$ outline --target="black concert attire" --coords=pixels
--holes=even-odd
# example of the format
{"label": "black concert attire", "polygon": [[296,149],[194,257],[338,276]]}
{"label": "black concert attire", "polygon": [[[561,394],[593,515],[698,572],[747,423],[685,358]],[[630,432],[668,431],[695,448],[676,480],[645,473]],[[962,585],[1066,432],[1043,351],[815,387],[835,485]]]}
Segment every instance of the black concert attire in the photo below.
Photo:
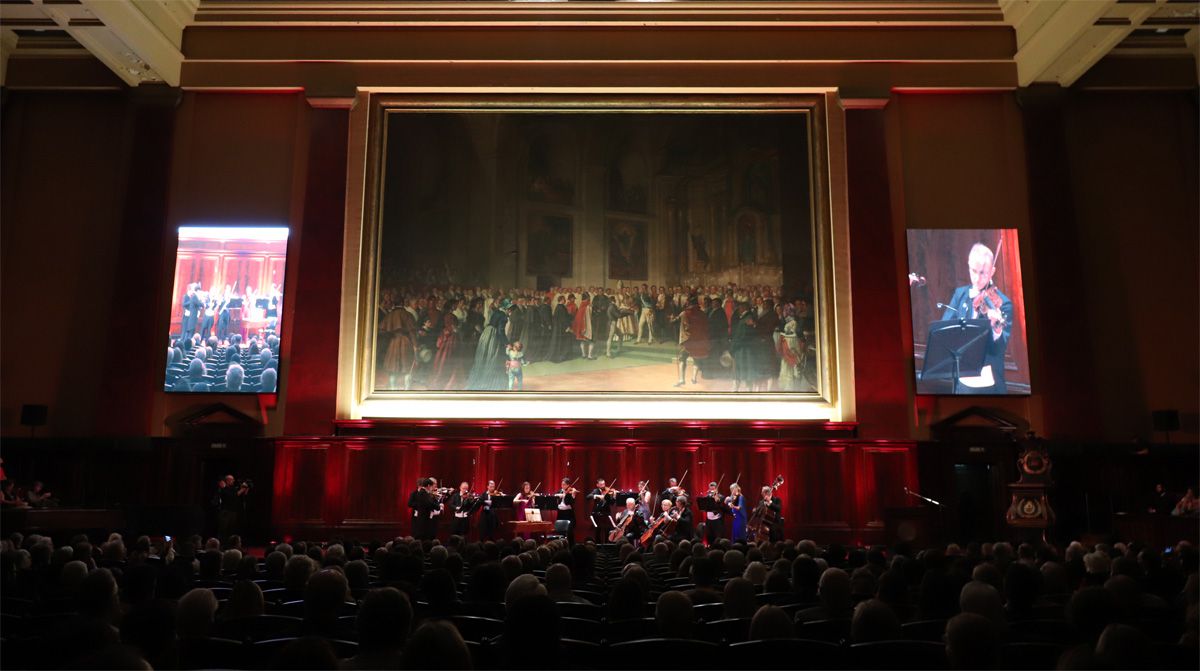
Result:
{"label": "black concert attire", "polygon": [[661,507],[661,501],[666,500],[670,500],[673,505],[678,495],[668,488],[664,490],[659,494],[658,503],[659,507]]}
{"label": "black concert attire", "polygon": [[188,292],[184,297],[182,303],[183,312],[182,316],[181,333],[181,340],[190,340],[192,334],[196,332],[198,321],[200,314],[203,309],[203,303],[194,292]]}
{"label": "black concert attire", "polygon": [[238,524],[243,505],[244,496],[237,496],[240,482],[220,489],[218,493],[220,500],[220,508],[218,518],[218,538],[223,542],[231,535],[238,533]]}
{"label": "black concert attire", "polygon": [[708,545],[713,546],[719,538],[723,537],[724,533],[724,509],[720,510],[710,510],[705,512],[705,538]]}
{"label": "black concert attire", "polygon": [[768,521],[771,523],[769,529],[769,541],[774,542],[783,540],[783,529],[782,502],[781,498],[777,496],[773,496],[767,507],[774,513],[768,515]]}
{"label": "black concert attire", "polygon": [[[1012,301],[997,288],[996,292],[1000,300],[1000,305],[996,307],[1004,317],[1005,323],[998,338],[988,330],[993,337],[988,338],[985,351],[984,364],[991,366],[994,383],[991,387],[974,388],[955,385],[955,394],[1006,394],[1007,390],[1005,378],[1004,357],[1011,334],[1014,310]],[[973,290],[971,284],[956,289],[944,311],[943,320],[982,318],[987,315],[975,313]]]}
{"label": "black concert attire", "polygon": [[633,511],[625,509],[620,510],[615,518],[615,521],[619,527],[628,515],[632,515],[633,519],[629,521],[624,530],[624,537],[628,539],[636,545],[641,534],[646,530],[647,526],[646,519],[636,507]]}
{"label": "black concert attire", "polygon": [[485,492],[481,497],[480,537],[481,541],[490,540],[494,538],[495,532],[499,525],[498,516],[492,507],[493,503],[493,495],[489,492]]}
{"label": "black concert attire", "polygon": [[678,508],[678,517],[676,521],[674,533],[671,538],[677,542],[683,540],[691,540],[694,534],[693,517],[692,511],[689,504],[689,506]]}
{"label": "black concert attire", "polygon": [[475,500],[468,495],[464,497],[459,491],[455,491],[450,497],[449,502],[449,506],[453,511],[453,519],[451,527],[451,533],[461,536],[465,539],[469,530],[469,520]]}
{"label": "black concert attire", "polygon": [[212,328],[213,330],[216,308],[216,301],[211,299],[204,303],[202,309],[203,317],[200,328],[200,336],[205,340],[212,335]]}
{"label": "black concert attire", "polygon": [[413,537],[419,540],[431,540],[436,536],[437,523],[434,513],[440,507],[436,496],[423,488],[419,488],[410,495],[408,505],[413,511],[413,518],[412,531]]}
{"label": "black concert attire", "polygon": [[216,325],[217,327],[217,336],[220,341],[224,341],[228,337],[230,329],[230,308],[231,300],[226,300],[219,305]]}
{"label": "black concert attire", "polygon": [[614,502],[614,496],[610,493],[604,493],[599,488],[594,488],[588,495],[592,502],[591,513],[591,518],[594,524],[594,537],[597,544],[606,543],[608,531],[611,527],[609,520],[611,513],[611,507]]}
{"label": "black concert attire", "polygon": [[570,522],[567,534],[568,542],[574,545],[575,535],[575,517],[574,508],[575,498],[573,494],[569,493],[563,494],[563,490],[559,490],[559,498],[557,520],[567,520]]}

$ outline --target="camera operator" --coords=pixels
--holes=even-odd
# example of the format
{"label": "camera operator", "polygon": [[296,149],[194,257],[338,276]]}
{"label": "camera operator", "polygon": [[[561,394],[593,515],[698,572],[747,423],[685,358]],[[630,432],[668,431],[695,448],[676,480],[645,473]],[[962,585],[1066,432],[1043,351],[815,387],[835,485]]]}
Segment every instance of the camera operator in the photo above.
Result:
{"label": "camera operator", "polygon": [[232,474],[227,474],[223,480],[219,481],[217,496],[220,501],[218,517],[218,537],[224,544],[230,536],[239,532],[239,519],[245,507],[245,503],[253,483],[249,480],[237,481]]}

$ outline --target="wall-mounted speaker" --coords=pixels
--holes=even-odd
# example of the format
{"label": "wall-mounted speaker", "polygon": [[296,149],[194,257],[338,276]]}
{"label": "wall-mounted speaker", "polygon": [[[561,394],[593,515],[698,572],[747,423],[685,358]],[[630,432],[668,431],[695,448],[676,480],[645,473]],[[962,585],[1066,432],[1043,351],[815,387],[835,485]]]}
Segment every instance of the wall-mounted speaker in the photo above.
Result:
{"label": "wall-mounted speaker", "polygon": [[22,426],[36,427],[43,426],[47,423],[48,413],[48,406],[40,404],[23,404],[21,410],[20,422]]}

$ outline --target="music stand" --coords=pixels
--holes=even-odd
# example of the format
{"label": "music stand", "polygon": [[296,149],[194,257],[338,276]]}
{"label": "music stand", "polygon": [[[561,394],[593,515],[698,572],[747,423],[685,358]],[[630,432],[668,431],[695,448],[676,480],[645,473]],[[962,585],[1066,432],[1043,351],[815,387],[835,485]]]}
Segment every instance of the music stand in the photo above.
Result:
{"label": "music stand", "polygon": [[635,503],[640,502],[639,493],[636,491],[629,490],[631,491],[624,491],[616,493],[616,498],[613,505],[623,509],[625,505],[625,501],[630,498],[634,499]]}
{"label": "music stand", "polygon": [[732,514],[730,507],[726,506],[723,500],[719,501],[713,499],[709,496],[701,496],[696,499],[697,508],[703,512],[714,512],[722,514]]}
{"label": "music stand", "polygon": [[918,380],[919,384],[927,380],[951,380],[951,394],[958,394],[960,377],[979,375],[983,367],[986,347],[991,330],[990,322],[987,318],[942,320],[931,323],[926,344],[924,364]]}
{"label": "music stand", "polygon": [[534,498],[534,507],[543,510],[553,510],[557,509],[559,498],[555,495],[538,494]]}

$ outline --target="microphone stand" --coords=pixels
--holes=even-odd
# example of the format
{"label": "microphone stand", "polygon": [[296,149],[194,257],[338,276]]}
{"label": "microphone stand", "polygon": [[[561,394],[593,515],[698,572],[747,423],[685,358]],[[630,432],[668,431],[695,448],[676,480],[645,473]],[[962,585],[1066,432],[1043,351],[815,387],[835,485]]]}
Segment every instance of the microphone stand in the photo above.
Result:
{"label": "microphone stand", "polygon": [[942,538],[942,542],[945,542],[946,531],[945,518],[945,507],[942,503],[938,501],[911,490],[905,485],[904,490],[906,495],[920,499],[937,507],[939,515],[939,524]]}

